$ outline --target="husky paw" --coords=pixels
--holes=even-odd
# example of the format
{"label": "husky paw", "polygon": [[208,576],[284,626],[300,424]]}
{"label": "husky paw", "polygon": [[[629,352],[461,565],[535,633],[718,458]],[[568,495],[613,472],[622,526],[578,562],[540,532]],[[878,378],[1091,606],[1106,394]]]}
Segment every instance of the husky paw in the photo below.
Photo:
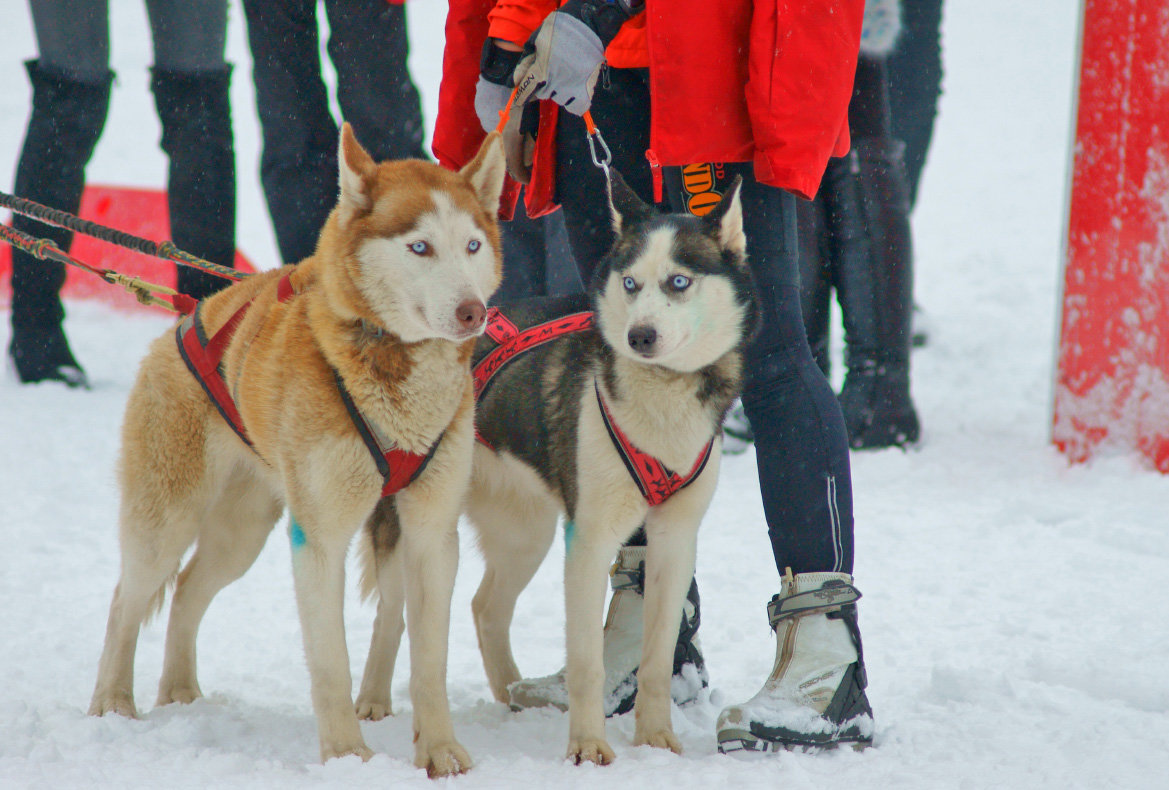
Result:
{"label": "husky paw", "polygon": [[162,706],[174,703],[189,704],[203,696],[198,686],[173,687],[166,689],[160,689],[158,697],[156,702],[156,706]]}
{"label": "husky paw", "polygon": [[582,738],[570,741],[566,758],[578,766],[586,761],[599,765],[609,765],[615,758],[614,752],[603,738]]}
{"label": "husky paw", "polygon": [[634,743],[635,746],[647,745],[654,748],[664,749],[668,749],[676,754],[682,754],[682,748],[680,743],[672,729],[662,729],[654,732],[646,733],[639,732],[635,734]]}
{"label": "husky paw", "polygon": [[465,773],[472,767],[473,763],[468,753],[458,742],[452,740],[430,745],[426,747],[419,745],[416,751],[415,765],[420,768],[424,768],[431,779]]}
{"label": "husky paw", "polygon": [[355,704],[355,709],[358,719],[373,721],[380,721],[389,716],[393,716],[392,706],[389,699],[376,699],[372,697],[368,698],[359,696]]}
{"label": "husky paw", "polygon": [[363,762],[368,760],[373,756],[373,752],[364,743],[360,742],[347,744],[339,743],[321,743],[321,755],[322,763],[334,758],[355,755],[359,756]]}
{"label": "husky paw", "polygon": [[139,718],[132,696],[128,694],[111,694],[99,696],[95,695],[88,711],[88,715],[101,717],[109,713],[114,713],[128,718],[135,719]]}

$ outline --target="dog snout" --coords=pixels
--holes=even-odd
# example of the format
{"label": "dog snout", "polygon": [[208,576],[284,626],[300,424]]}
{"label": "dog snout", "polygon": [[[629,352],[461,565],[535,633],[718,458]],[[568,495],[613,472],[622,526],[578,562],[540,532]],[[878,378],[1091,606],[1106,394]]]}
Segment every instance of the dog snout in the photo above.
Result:
{"label": "dog snout", "polygon": [[639,326],[629,330],[627,337],[629,345],[635,352],[646,355],[651,353],[658,337],[655,328],[648,326]]}
{"label": "dog snout", "polygon": [[462,302],[456,307],[455,313],[459,326],[464,330],[469,332],[476,331],[483,326],[486,314],[486,307],[480,300],[470,299]]}

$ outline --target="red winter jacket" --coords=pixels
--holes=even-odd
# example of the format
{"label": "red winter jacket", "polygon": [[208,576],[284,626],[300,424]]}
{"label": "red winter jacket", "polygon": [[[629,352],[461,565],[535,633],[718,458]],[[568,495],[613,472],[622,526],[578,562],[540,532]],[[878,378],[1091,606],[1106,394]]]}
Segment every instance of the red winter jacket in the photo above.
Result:
{"label": "red winter jacket", "polygon": [[[650,147],[662,165],[682,165],[700,162],[753,162],[757,180],[809,198],[815,195],[829,156],[843,156],[849,149],[847,114],[859,46],[865,0],[646,0],[646,11],[626,24],[606,53],[613,67],[649,65],[651,101]],[[438,116],[433,141],[434,155],[447,167],[457,167],[471,160],[484,136],[473,107],[480,49],[488,34],[521,44],[558,2],[547,0],[450,0]]]}

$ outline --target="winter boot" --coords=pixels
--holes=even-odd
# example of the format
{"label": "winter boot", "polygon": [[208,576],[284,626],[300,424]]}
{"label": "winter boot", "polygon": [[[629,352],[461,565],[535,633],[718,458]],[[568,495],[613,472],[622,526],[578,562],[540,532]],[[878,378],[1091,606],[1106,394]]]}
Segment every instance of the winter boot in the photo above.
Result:
{"label": "winter boot", "polygon": [[849,436],[850,446],[857,449],[903,446],[916,442],[920,432],[918,417],[910,396],[909,375],[912,303],[912,254],[901,143],[885,138],[869,138],[856,141],[852,152],[828,183],[829,229],[834,258],[835,282],[844,320],[847,374],[839,398]]}
{"label": "winter boot", "polygon": [[719,752],[826,748],[848,743],[858,748],[872,744],[874,726],[872,712],[864,690],[867,684],[855,603],[861,597],[848,574],[823,572],[793,575],[789,568],[782,581],[781,593],[768,604],[769,621],[778,638],[774,668],[761,689],[750,701],[724,709],[716,722]]}
{"label": "winter boot", "polygon": [[[643,625],[645,546],[626,546],[621,549],[611,572],[612,595],[604,628],[605,716],[621,715],[633,709],[637,692],[637,672],[641,656]],[[671,692],[675,704],[684,705],[696,700],[709,681],[697,637],[699,622],[699,602],[696,584],[692,582],[684,609],[675,655]],[[565,669],[551,675],[517,681],[509,687],[510,707],[514,710],[550,705],[567,711],[568,699]]]}
{"label": "winter boot", "polygon": [[[168,200],[172,238],[178,248],[204,259],[225,266],[233,266],[235,251],[236,180],[233,135],[229,99],[230,67],[218,72],[189,73],[154,68],[151,86],[162,127],[161,147],[169,155]],[[178,291],[200,300],[229,284],[229,280],[180,264],[177,277]]]}
{"label": "winter boot", "polygon": [[[32,110],[15,180],[15,195],[76,215],[84,187],[85,169],[103,129],[109,104],[112,73],[94,84],[43,69],[37,60],[25,63],[33,89]],[[88,379],[72,353],[62,327],[64,311],[58,294],[66,276],[63,263],[39,260],[29,254],[12,249],[12,335],[9,354],[21,382],[60,381],[71,387],[88,387]],[[34,236],[53,240],[62,250],[69,250],[73,233],[16,214],[12,227]]]}

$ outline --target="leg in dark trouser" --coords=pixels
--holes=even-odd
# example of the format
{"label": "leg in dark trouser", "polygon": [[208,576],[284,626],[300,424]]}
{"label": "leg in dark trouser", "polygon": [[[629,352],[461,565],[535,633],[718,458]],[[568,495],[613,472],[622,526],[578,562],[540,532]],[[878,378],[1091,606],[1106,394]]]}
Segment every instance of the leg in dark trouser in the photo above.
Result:
{"label": "leg in dark trouser", "polygon": [[263,133],[263,151],[261,159],[261,179],[283,263],[295,263],[314,253],[319,232],[336,201],[338,126],[329,112],[328,98],[321,74],[317,20],[315,14],[316,0],[244,0],[252,56],[257,106]]}
{"label": "leg in dark trouser", "polygon": [[[229,92],[230,68],[224,61],[226,37],[226,2],[222,0],[148,0],[155,57],[151,86],[163,132],[161,146],[169,156],[168,201],[172,238],[180,249],[223,266],[233,266],[235,251],[236,178]],[[231,281],[181,265],[178,270],[178,290],[199,300],[227,285]]]}
{"label": "leg in dark trouser", "polygon": [[850,108],[850,125],[854,130],[854,149],[847,161],[832,165],[822,191],[828,217],[827,228],[833,271],[845,324],[847,374],[840,398],[853,448],[874,448],[909,445],[918,439],[920,429],[909,386],[913,272],[908,198],[901,143],[891,138],[885,70],[882,60],[862,58],[858,64],[855,93]]}
{"label": "leg in dark trouser", "polygon": [[427,159],[422,145],[424,133],[420,97],[408,69],[409,48],[405,6],[395,4],[325,0],[330,30],[328,53],[336,69],[338,80],[338,101],[343,118],[352,125],[358,139],[376,161],[406,158]]}
{"label": "leg in dark trouser", "polygon": [[[26,64],[33,89],[32,111],[15,179],[15,195],[73,214],[78,211],[84,186],[85,169],[104,126],[108,107],[112,74],[107,72],[96,82],[82,81],[45,67],[40,61],[30,61]],[[74,358],[62,328],[64,311],[58,294],[65,279],[64,264],[39,260],[14,248],[12,282],[12,338],[9,350],[21,382],[59,380],[74,386],[86,384],[85,374]],[[13,219],[14,228],[38,237],[51,238],[62,250],[69,250],[73,233],[18,216]]]}
{"label": "leg in dark trouser", "polygon": [[873,729],[855,603],[860,595],[852,585],[853,543],[852,495],[847,440],[840,408],[807,343],[800,307],[797,266],[796,198],[746,177],[743,192],[743,215],[749,255],[763,309],[763,327],[747,353],[748,378],[742,400],[755,434],[761,494],[777,568],[783,568],[780,592],[768,605],[769,621],[777,636],[774,666],[760,691],[749,701],[723,709],[716,726],[720,751],[821,747],[844,743],[864,745],[871,742]]}
{"label": "leg in dark trouser", "polygon": [[[173,241],[180,249],[220,265],[233,266],[235,250],[235,161],[228,94],[229,70],[217,73],[187,74],[154,68],[152,87],[163,130],[162,147],[169,157],[168,200]],[[231,281],[181,265],[178,272],[178,290],[199,300],[228,285]]]}

